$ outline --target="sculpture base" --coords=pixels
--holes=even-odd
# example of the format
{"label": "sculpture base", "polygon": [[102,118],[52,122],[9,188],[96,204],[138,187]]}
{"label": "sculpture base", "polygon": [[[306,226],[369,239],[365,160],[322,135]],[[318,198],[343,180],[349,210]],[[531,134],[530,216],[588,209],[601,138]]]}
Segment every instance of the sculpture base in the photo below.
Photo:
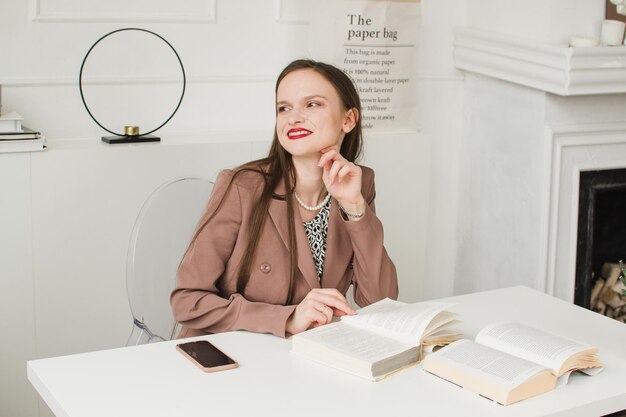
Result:
{"label": "sculpture base", "polygon": [[115,135],[113,136],[103,136],[101,141],[111,144],[133,143],[156,142],[160,142],[160,137],[152,135],[135,135],[131,136],[129,135],[119,136]]}

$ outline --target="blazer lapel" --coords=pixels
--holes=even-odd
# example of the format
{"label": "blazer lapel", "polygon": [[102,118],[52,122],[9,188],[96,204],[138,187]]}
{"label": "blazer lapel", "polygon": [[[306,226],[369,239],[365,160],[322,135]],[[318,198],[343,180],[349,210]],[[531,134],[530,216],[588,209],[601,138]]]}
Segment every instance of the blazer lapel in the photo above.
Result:
{"label": "blazer lapel", "polygon": [[326,255],[322,280],[325,288],[334,288],[342,278],[351,259],[353,252],[352,246],[349,234],[343,224],[344,221],[341,216],[338,202],[332,198],[330,210],[327,240]]}
{"label": "blazer lapel", "polygon": [[[292,202],[294,206],[294,217],[296,240],[297,247],[299,251],[297,258],[298,268],[311,288],[320,288],[320,284],[317,278],[317,274],[309,244],[304,229],[302,220],[299,211],[296,207],[296,201],[292,197]],[[280,236],[286,248],[289,249],[288,213],[286,201],[271,199],[268,210],[270,217]],[[277,194],[285,194],[285,187],[282,182],[276,189]]]}

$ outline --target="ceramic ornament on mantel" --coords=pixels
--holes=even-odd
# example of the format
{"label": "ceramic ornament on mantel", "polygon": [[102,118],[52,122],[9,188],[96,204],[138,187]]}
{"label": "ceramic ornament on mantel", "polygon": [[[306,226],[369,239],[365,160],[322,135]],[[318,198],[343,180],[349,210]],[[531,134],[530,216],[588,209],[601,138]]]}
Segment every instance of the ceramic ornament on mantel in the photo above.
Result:
{"label": "ceramic ornament on mantel", "polygon": [[626,0],[610,0],[610,2],[616,6],[616,11],[618,14],[626,16]]}

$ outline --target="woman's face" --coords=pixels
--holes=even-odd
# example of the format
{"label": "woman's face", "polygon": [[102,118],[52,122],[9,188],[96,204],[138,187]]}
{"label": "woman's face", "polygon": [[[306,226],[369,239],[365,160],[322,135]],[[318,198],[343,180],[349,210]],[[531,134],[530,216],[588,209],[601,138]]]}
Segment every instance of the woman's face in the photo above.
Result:
{"label": "woman's face", "polygon": [[334,145],[340,145],[346,133],[350,131],[356,123],[354,110],[345,110],[337,91],[332,84],[317,72],[311,69],[302,69],[290,73],[282,79],[277,89],[276,120],[276,133],[281,144],[292,156],[303,156],[318,155],[322,149]]}

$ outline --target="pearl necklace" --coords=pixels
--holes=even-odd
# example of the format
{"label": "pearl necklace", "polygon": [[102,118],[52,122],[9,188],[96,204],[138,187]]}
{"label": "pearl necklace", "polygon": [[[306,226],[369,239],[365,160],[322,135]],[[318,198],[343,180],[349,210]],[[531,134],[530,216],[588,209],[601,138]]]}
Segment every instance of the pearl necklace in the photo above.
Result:
{"label": "pearl necklace", "polygon": [[294,190],[294,195],[298,204],[303,208],[306,210],[311,211],[318,211],[327,204],[330,199],[330,193],[327,193],[327,194],[323,201],[319,204],[315,206],[310,206],[305,204],[300,198]]}

